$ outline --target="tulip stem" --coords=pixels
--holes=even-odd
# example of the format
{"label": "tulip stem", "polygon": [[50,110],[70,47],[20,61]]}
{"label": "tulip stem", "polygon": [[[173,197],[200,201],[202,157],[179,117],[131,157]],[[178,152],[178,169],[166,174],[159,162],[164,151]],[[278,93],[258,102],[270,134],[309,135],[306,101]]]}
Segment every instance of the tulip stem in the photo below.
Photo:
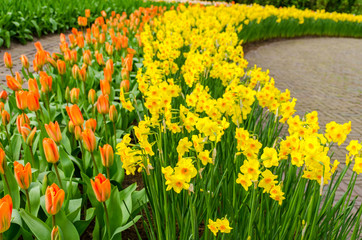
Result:
{"label": "tulip stem", "polygon": [[32,166],[35,167],[34,160],[34,155],[32,149],[30,145],[28,145],[30,151],[32,162]]}
{"label": "tulip stem", "polygon": [[106,167],[107,173],[107,178],[110,179],[110,172],[109,167]]}
{"label": "tulip stem", "polygon": [[9,192],[10,194],[10,186],[6,176],[5,171],[4,174],[3,174],[6,185]]}
{"label": "tulip stem", "polygon": [[49,116],[50,116],[50,107],[49,98],[49,94],[47,91],[46,96],[47,108]]}
{"label": "tulip stem", "polygon": [[0,233],[0,240],[3,240],[3,233]]}
{"label": "tulip stem", "polygon": [[85,81],[83,81],[84,94],[84,98],[85,104],[87,102],[87,98],[86,89]]}
{"label": "tulip stem", "polygon": [[52,221],[53,229],[56,225],[55,224],[56,222],[55,215],[52,215]]}
{"label": "tulip stem", "polygon": [[15,77],[13,72],[12,69],[13,68],[9,68],[11,73],[13,77]]}
{"label": "tulip stem", "polygon": [[31,212],[31,206],[30,202],[29,193],[27,189],[25,189],[26,196],[28,205],[28,210],[30,214]]}
{"label": "tulip stem", "polygon": [[39,127],[38,125],[39,129],[41,126],[41,124],[38,113],[39,112],[35,111],[36,118],[38,122]]}
{"label": "tulip stem", "polygon": [[30,77],[30,73],[28,68],[26,68],[27,73],[28,77],[29,79]]}
{"label": "tulip stem", "polygon": [[106,120],[105,114],[103,114],[103,121],[105,129],[104,128],[105,132],[105,135],[106,143],[108,143],[107,135],[107,131]]}
{"label": "tulip stem", "polygon": [[7,129],[7,127],[5,124],[4,126],[7,138],[10,144],[10,137],[9,133]]}
{"label": "tulip stem", "polygon": [[108,235],[108,239],[110,239],[110,233],[111,235],[110,230],[109,218],[107,208],[105,202],[103,202],[104,210],[105,208],[106,219],[107,229]]}
{"label": "tulip stem", "polygon": [[116,137],[116,127],[115,122],[113,122],[114,136],[114,149],[116,149],[117,142]]}
{"label": "tulip stem", "polygon": [[93,152],[91,152],[91,156],[96,172],[97,175],[99,172],[98,167],[97,167]]}
{"label": "tulip stem", "polygon": [[54,168],[59,182],[61,189],[64,189],[62,185],[62,183],[59,173],[56,163],[53,163]]}

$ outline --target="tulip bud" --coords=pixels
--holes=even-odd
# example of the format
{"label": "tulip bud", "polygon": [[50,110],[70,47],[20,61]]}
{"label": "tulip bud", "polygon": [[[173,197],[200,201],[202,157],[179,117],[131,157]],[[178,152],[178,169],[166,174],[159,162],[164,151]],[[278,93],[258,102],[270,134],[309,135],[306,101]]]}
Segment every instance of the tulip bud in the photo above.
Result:
{"label": "tulip bud", "polygon": [[71,59],[72,63],[76,63],[77,61],[77,51],[76,50],[72,50],[71,53]]}
{"label": "tulip bud", "polygon": [[13,65],[11,56],[12,55],[7,52],[5,52],[4,57],[4,62],[6,67],[11,69],[13,66]]}
{"label": "tulip bud", "polygon": [[1,234],[8,230],[10,228],[12,212],[13,206],[12,199],[10,195],[6,195],[1,199],[0,200],[0,223],[1,221],[0,228],[0,232]]}
{"label": "tulip bud", "polygon": [[79,98],[79,94],[80,90],[79,88],[74,88],[70,91],[70,95],[71,103],[74,104],[78,103]]}
{"label": "tulip bud", "polygon": [[45,195],[45,199],[46,207],[47,212],[51,215],[55,215],[58,213],[62,206],[64,201],[65,194],[64,190],[59,188],[54,182],[52,185],[47,187]]}
{"label": "tulip bud", "polygon": [[19,72],[16,72],[15,75],[16,80],[22,85],[23,84],[23,80]]}
{"label": "tulip bud", "polygon": [[0,102],[0,111],[1,113],[4,109],[4,102]]}
{"label": "tulip bud", "polygon": [[94,134],[92,130],[90,129],[85,129],[82,134],[83,145],[86,150],[90,152],[93,152],[95,150],[96,144],[96,139]]}
{"label": "tulip bud", "polygon": [[129,92],[130,87],[130,83],[129,80],[123,80],[120,85],[120,88],[123,89],[124,92]]}
{"label": "tulip bud", "polygon": [[40,109],[40,106],[39,99],[35,93],[33,92],[28,92],[27,96],[27,100],[28,108],[30,111],[36,111]]}
{"label": "tulip bud", "polygon": [[109,55],[107,56],[111,56],[113,53],[113,47],[110,43],[106,42],[105,46],[107,54]]}
{"label": "tulip bud", "polygon": [[16,102],[18,109],[23,110],[25,110],[27,107],[27,100],[28,92],[26,91],[17,91],[16,94]]}
{"label": "tulip bud", "polygon": [[76,65],[75,64],[72,68],[72,75],[75,80],[79,79],[78,78],[79,67]]}
{"label": "tulip bud", "polygon": [[94,182],[91,178],[91,184],[96,197],[99,202],[104,202],[109,199],[111,192],[111,185],[109,179],[106,178],[103,174],[99,173],[95,178]]}
{"label": "tulip bud", "polygon": [[43,93],[47,93],[51,91],[52,89],[52,77],[48,75],[48,74],[44,72],[40,72],[40,81],[42,88],[41,86],[41,90]]}
{"label": "tulip bud", "polygon": [[57,64],[55,60],[48,54],[46,57],[46,61],[54,68],[57,68]]}
{"label": "tulip bud", "polygon": [[61,240],[61,237],[58,226],[54,226],[51,233],[51,240]]}
{"label": "tulip bud", "polygon": [[20,188],[27,190],[29,187],[32,181],[32,175],[31,166],[29,162],[24,166],[18,162],[16,160],[14,163],[14,175],[17,182]]}
{"label": "tulip bud", "polygon": [[113,164],[114,158],[114,154],[113,149],[110,144],[105,144],[103,147],[103,149],[100,145],[99,148],[101,157],[103,166],[107,167],[111,167]]}
{"label": "tulip bud", "polygon": [[66,64],[65,62],[61,60],[57,60],[57,66],[58,72],[60,75],[64,75],[66,72]]}
{"label": "tulip bud", "polygon": [[109,112],[109,104],[108,95],[103,95],[103,94],[99,96],[97,102],[97,107],[98,113],[103,114],[108,114]]}
{"label": "tulip bud", "polygon": [[83,62],[87,64],[87,65],[91,65],[91,54],[89,50],[85,50],[83,53]]}
{"label": "tulip bud", "polygon": [[67,85],[65,92],[65,99],[67,103],[70,101],[70,90],[68,86]]}
{"label": "tulip bud", "polygon": [[114,64],[112,59],[108,59],[110,60],[107,60],[105,69],[106,68],[111,70],[111,74],[115,73],[114,72]]}
{"label": "tulip bud", "polygon": [[92,105],[95,103],[96,93],[94,89],[90,89],[88,95],[88,100],[89,104],[93,104]]}
{"label": "tulip bud", "polygon": [[70,107],[66,106],[66,110],[68,114],[68,115],[75,126],[82,126],[84,122],[84,119],[80,110],[78,106],[77,105],[73,105]]}
{"label": "tulip bud", "polygon": [[6,76],[7,86],[14,91],[17,91],[22,89],[22,84],[17,81],[14,77],[8,75]]}
{"label": "tulip bud", "polygon": [[[33,140],[37,129],[35,126],[32,131],[28,133],[28,131],[27,130],[22,132],[22,137],[23,135],[24,141],[25,141],[27,145],[31,147],[33,143]],[[31,130],[30,128],[29,126],[29,130]],[[22,127],[23,128],[26,126]]]}
{"label": "tulip bud", "polygon": [[105,42],[106,38],[104,33],[101,33],[99,37],[99,43],[102,44]]}
{"label": "tulip bud", "polygon": [[8,95],[6,91],[4,90],[3,89],[0,93],[0,99],[2,102],[6,102]]}
{"label": "tulip bud", "polygon": [[58,145],[62,139],[62,137],[59,125],[57,121],[55,121],[55,123],[50,122],[49,124],[45,124],[45,128],[50,138],[54,140]]}
{"label": "tulip bud", "polygon": [[0,149],[0,172],[3,176],[4,175],[6,168],[7,165],[5,152],[1,147]]}
{"label": "tulip bud", "polygon": [[85,128],[90,129],[94,132],[96,131],[97,123],[97,121],[96,120],[91,118],[92,119],[88,119],[85,123]]}
{"label": "tulip bud", "polygon": [[112,80],[112,74],[111,69],[105,68],[104,69],[104,79],[109,82],[113,81]]}
{"label": "tulip bud", "polygon": [[43,141],[43,146],[44,152],[47,162],[52,163],[56,163],[59,159],[59,154],[58,149],[54,141],[55,140],[53,140],[49,138],[44,138]]}
{"label": "tulip bud", "polygon": [[75,129],[74,123],[70,120],[68,123],[68,129],[70,133],[74,133],[74,127]]}
{"label": "tulip bud", "polygon": [[38,85],[36,79],[31,79],[31,77],[28,81],[28,85],[29,91],[34,93],[39,100],[40,98],[40,97]]}
{"label": "tulip bud", "polygon": [[104,79],[105,80],[100,80],[100,87],[103,95],[110,95],[111,90],[110,83],[108,80]]}
{"label": "tulip bud", "polygon": [[115,105],[111,105],[109,111],[109,117],[111,122],[116,123],[118,119],[118,113],[116,108]]}
{"label": "tulip bud", "polygon": [[2,120],[2,124],[5,126],[9,123],[10,119],[10,114],[5,110],[4,109],[1,113]]}
{"label": "tulip bud", "polygon": [[78,142],[78,140],[82,140],[82,128],[79,126],[75,126],[74,131],[75,138]]}
{"label": "tulip bud", "polygon": [[28,59],[25,55],[21,55],[20,59],[23,67],[26,69],[30,68],[29,67],[29,63]]}

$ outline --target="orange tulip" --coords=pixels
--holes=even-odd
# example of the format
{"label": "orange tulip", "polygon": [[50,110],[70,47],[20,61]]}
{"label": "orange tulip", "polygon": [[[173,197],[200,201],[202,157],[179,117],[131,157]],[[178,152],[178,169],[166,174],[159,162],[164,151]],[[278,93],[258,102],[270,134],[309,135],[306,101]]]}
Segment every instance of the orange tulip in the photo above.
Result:
{"label": "orange tulip", "polygon": [[44,50],[41,43],[39,41],[35,43],[34,44],[34,45],[38,52],[43,51]]}
{"label": "orange tulip", "polygon": [[70,53],[71,55],[71,59],[73,63],[76,63],[77,61],[77,51],[76,50],[72,50]]}
{"label": "orange tulip", "polygon": [[88,95],[88,102],[93,105],[95,102],[96,93],[94,89],[90,89]]}
{"label": "orange tulip", "polygon": [[100,80],[100,87],[103,95],[109,95],[111,91],[110,84],[108,80],[106,79],[102,80]]}
{"label": "orange tulip", "polygon": [[99,148],[101,157],[103,166],[108,167],[112,166],[113,164],[114,158],[114,154],[113,149],[110,144],[105,144],[103,147],[103,149],[100,145]]}
{"label": "orange tulip", "polygon": [[6,195],[1,199],[0,200],[0,232],[1,234],[8,230],[10,228],[12,212],[13,207],[12,198],[11,199],[10,195]]}
{"label": "orange tulip", "polygon": [[90,50],[85,50],[83,53],[83,62],[87,64],[87,65],[91,65],[91,61],[92,59]]}
{"label": "orange tulip", "polygon": [[30,121],[28,117],[24,112],[23,114],[19,114],[16,120],[17,128],[20,134],[21,132],[21,127],[25,125],[25,124],[29,125],[30,123]]}
{"label": "orange tulip", "polygon": [[4,62],[6,67],[8,68],[12,68],[13,66],[13,65],[11,56],[12,55],[7,52],[5,52],[4,57]]}
{"label": "orange tulip", "polygon": [[105,42],[106,38],[104,33],[101,33],[99,37],[99,43],[102,44]]}
{"label": "orange tulip", "polygon": [[85,44],[84,42],[84,38],[81,34],[81,36],[77,36],[76,41],[79,48],[83,48]]}
{"label": "orange tulip", "polygon": [[46,56],[46,61],[50,64],[51,64],[53,68],[56,68],[57,66],[57,64],[55,60],[48,54]]}
{"label": "orange tulip", "polygon": [[128,80],[129,78],[129,72],[126,68],[122,68],[121,73],[121,78],[124,80]]}
{"label": "orange tulip", "polygon": [[0,100],[4,102],[7,100],[8,95],[6,91],[4,90],[3,89],[0,93]]}
{"label": "orange tulip", "polygon": [[48,75],[44,72],[40,72],[40,81],[42,88],[41,86],[41,90],[43,93],[47,93],[51,91],[52,89],[52,77]]}
{"label": "orange tulip", "polygon": [[6,78],[7,82],[7,86],[14,91],[17,91],[22,89],[22,84],[15,79],[14,77],[7,75]]}
{"label": "orange tulip", "polygon": [[88,119],[85,123],[85,128],[90,129],[94,132],[96,131],[97,122],[96,120],[91,118],[92,119]]}
{"label": "orange tulip", "polygon": [[90,9],[86,9],[85,12],[85,17],[89,18],[91,13],[90,14]]}
{"label": "orange tulip", "polygon": [[87,128],[83,131],[82,135],[83,145],[86,150],[92,153],[95,150],[96,146],[96,139],[94,134],[92,130]]}
{"label": "orange tulip", "polygon": [[110,60],[107,60],[106,64],[106,68],[111,70],[112,75],[114,72],[114,64],[112,59],[108,59]]}
{"label": "orange tulip", "polygon": [[108,114],[109,110],[109,104],[108,95],[103,95],[103,94],[99,96],[97,102],[97,109],[100,114]]}
{"label": "orange tulip", "polygon": [[2,120],[2,124],[5,126],[9,123],[10,119],[10,114],[5,110],[4,109],[1,113]]}
{"label": "orange tulip", "polygon": [[37,128],[35,126],[33,130],[31,128],[28,124],[24,124],[20,129],[21,129],[20,133],[22,136],[27,145],[32,146],[33,141],[36,131]]}
{"label": "orange tulip", "polygon": [[27,69],[29,68],[29,63],[28,59],[25,55],[21,55],[20,59],[23,67]]}
{"label": "orange tulip", "polygon": [[84,119],[80,110],[78,106],[75,104],[70,107],[66,106],[66,110],[68,114],[68,115],[75,126],[82,126],[84,122]]}
{"label": "orange tulip", "polygon": [[60,75],[64,75],[66,72],[66,64],[65,62],[61,60],[57,60],[57,68]]}
{"label": "orange tulip", "polygon": [[102,53],[95,53],[95,56],[98,64],[101,66],[105,64],[104,61]]}
{"label": "orange tulip", "polygon": [[106,51],[109,57],[110,56],[113,54],[113,47],[110,43],[106,42],[105,47]]}
{"label": "orange tulip", "polygon": [[21,110],[25,110],[27,107],[27,100],[28,92],[26,91],[17,91],[16,94],[16,101],[17,107]]}
{"label": "orange tulip", "polygon": [[78,103],[80,90],[79,88],[74,88],[70,91],[70,95],[71,103],[75,104]]}
{"label": "orange tulip", "polygon": [[73,65],[72,70],[72,75],[75,80],[79,79],[78,78],[78,77],[79,73],[78,75],[80,69],[79,68],[77,65]]}
{"label": "orange tulip", "polygon": [[54,140],[58,145],[62,139],[62,137],[59,125],[57,121],[55,121],[55,123],[50,122],[49,124],[45,124],[45,128],[50,138]]}
{"label": "orange tulip", "polygon": [[111,105],[110,107],[109,114],[110,121],[114,123],[117,122],[118,117],[118,113],[116,108],[115,105]]}
{"label": "orange tulip", "polygon": [[3,176],[4,175],[6,168],[7,165],[5,152],[1,147],[0,149],[0,172]]}
{"label": "orange tulip", "polygon": [[40,109],[40,106],[39,99],[36,94],[37,93],[32,92],[28,92],[27,97],[27,101],[28,107],[30,111],[36,111]]}
{"label": "orange tulip", "polygon": [[86,76],[87,72],[85,71],[88,70],[84,67],[82,67],[78,72],[78,76],[81,81],[85,82],[86,80]]}
{"label": "orange tulip", "polygon": [[45,195],[45,199],[46,207],[47,212],[51,215],[55,215],[58,213],[62,206],[64,201],[65,194],[64,190],[59,188],[57,184],[53,183],[52,185],[47,187]]}
{"label": "orange tulip", "polygon": [[104,79],[110,82],[112,81],[112,73],[111,69],[107,68],[104,68]]}
{"label": "orange tulip", "polygon": [[123,80],[120,85],[120,88],[123,89],[124,92],[129,92],[130,87],[130,83],[129,80]]}
{"label": "orange tulip", "polygon": [[100,202],[104,202],[109,199],[111,192],[111,185],[109,179],[106,178],[103,174],[99,173],[95,178],[94,182],[91,178],[91,184],[94,192],[98,201]]}
{"label": "orange tulip", "polygon": [[15,178],[20,188],[24,189],[24,190],[28,189],[32,181],[32,177],[31,166],[29,162],[24,166],[18,162],[16,160],[14,163],[14,172]]}
{"label": "orange tulip", "polygon": [[65,92],[65,99],[67,103],[70,101],[70,90],[68,86],[67,85]]}
{"label": "orange tulip", "polygon": [[31,79],[31,77],[28,81],[28,83],[29,91],[34,93],[39,100],[40,98],[40,97],[38,85],[36,79]]}
{"label": "orange tulip", "polygon": [[135,55],[137,53],[136,50],[135,50],[131,48],[127,48],[127,53],[130,54]]}
{"label": "orange tulip", "polygon": [[103,10],[102,9],[101,14],[105,19],[107,15],[105,11]]}
{"label": "orange tulip", "polygon": [[56,163],[59,159],[59,154],[58,149],[53,139],[48,138],[44,138],[43,141],[43,147],[45,155],[47,162],[52,163]]}
{"label": "orange tulip", "polygon": [[0,111],[1,113],[4,109],[4,102],[0,102]]}

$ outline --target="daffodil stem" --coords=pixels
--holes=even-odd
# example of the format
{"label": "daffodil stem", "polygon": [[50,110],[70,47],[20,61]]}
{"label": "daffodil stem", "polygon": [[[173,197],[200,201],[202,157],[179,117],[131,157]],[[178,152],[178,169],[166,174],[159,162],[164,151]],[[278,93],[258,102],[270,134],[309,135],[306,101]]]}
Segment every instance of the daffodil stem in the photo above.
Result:
{"label": "daffodil stem", "polygon": [[28,210],[30,214],[31,212],[31,206],[30,202],[29,193],[27,189],[25,189],[26,196],[28,205]]}
{"label": "daffodil stem", "polygon": [[91,157],[95,168],[97,175],[99,172],[99,171],[95,160],[93,152],[91,152]]}
{"label": "daffodil stem", "polygon": [[249,220],[248,232],[248,236],[253,236],[252,233],[252,225],[254,216],[255,204],[256,199],[255,198],[256,193],[255,186],[253,186],[252,193],[252,197],[251,210],[251,214]]}
{"label": "daffodil stem", "polygon": [[103,204],[105,211],[106,217],[107,231],[108,235],[108,239],[110,239],[110,233],[111,235],[110,230],[109,218],[107,208],[105,202],[103,202]]}
{"label": "daffodil stem", "polygon": [[58,179],[60,187],[62,188],[60,189],[64,189],[62,185],[62,183],[59,173],[56,163],[53,164],[53,165]]}
{"label": "daffodil stem", "polygon": [[35,167],[34,160],[34,155],[32,149],[30,145],[28,145],[30,151],[32,162],[32,166]]}
{"label": "daffodil stem", "polygon": [[56,225],[56,222],[55,215],[52,215],[52,221],[53,229]]}

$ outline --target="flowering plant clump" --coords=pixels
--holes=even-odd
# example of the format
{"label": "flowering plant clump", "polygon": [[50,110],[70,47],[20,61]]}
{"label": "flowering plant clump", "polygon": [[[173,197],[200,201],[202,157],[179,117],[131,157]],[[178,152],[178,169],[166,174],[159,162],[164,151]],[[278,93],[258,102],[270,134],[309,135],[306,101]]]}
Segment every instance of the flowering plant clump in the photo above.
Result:
{"label": "flowering plant clump", "polygon": [[[91,26],[83,31],[75,29],[67,36],[60,34],[60,53],[49,54],[38,41],[35,45],[37,50],[32,69],[26,56],[20,57],[23,65],[22,73],[14,73],[11,56],[5,53],[4,61],[11,74],[7,76],[7,89],[0,93],[1,128],[0,171],[4,198],[0,200],[1,215],[0,238],[13,239],[77,239],[91,231],[93,239],[122,239],[123,231],[133,226],[139,239],[272,239],[309,238],[344,239],[351,233],[355,239],[362,230],[359,224],[362,208],[358,208],[356,214],[351,213],[356,201],[350,198],[357,176],[362,170],[360,152],[362,145],[356,140],[351,141],[345,167],[337,176],[338,160],[332,161],[330,149],[333,143],[342,144],[351,130],[351,123],[340,124],[333,122],[327,124],[325,133],[320,131],[317,111],[302,117],[295,115],[296,98],[292,98],[289,89],[282,92],[275,87],[275,82],[268,72],[256,67],[248,69],[241,45],[244,27],[256,22],[262,26],[275,17],[287,22],[294,22],[299,13],[304,14],[297,24],[301,26],[312,18],[330,28],[328,21],[347,24],[352,28],[361,23],[361,18],[349,15],[301,12],[292,8],[284,9],[262,8],[258,5],[204,6],[179,4],[166,11],[166,7],[139,8],[129,15],[102,11],[93,24],[89,24],[90,11],[78,19],[80,27]],[[352,163],[354,172],[347,190],[341,199],[335,202],[335,192]],[[136,183],[126,187],[122,184],[125,175],[142,175],[144,189],[137,191]],[[140,230],[135,223],[142,218],[144,227]],[[287,129],[287,137],[280,134],[283,127]],[[29,89],[22,88],[25,81]]]}

